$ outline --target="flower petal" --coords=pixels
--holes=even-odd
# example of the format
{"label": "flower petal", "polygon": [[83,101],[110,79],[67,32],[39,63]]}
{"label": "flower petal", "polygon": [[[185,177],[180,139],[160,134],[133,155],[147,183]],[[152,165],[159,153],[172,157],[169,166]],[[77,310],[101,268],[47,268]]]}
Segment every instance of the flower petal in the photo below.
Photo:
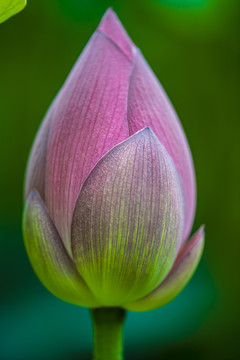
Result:
{"label": "flower petal", "polygon": [[109,8],[104,15],[104,16],[101,22],[98,27],[98,31],[99,31],[103,34],[117,46],[121,49],[121,51],[130,59],[128,60],[133,60],[135,52],[135,46],[129,37],[126,31],[122,25],[114,11],[110,8]]}
{"label": "flower petal", "polygon": [[37,189],[38,193],[39,193],[42,200],[45,201],[45,173],[46,167],[47,149],[49,133],[51,123],[52,115],[52,110],[48,112],[48,113],[40,127],[35,139],[31,152],[28,163],[26,175],[25,188],[25,201],[33,189]]}
{"label": "flower petal", "polygon": [[154,309],[163,306],[169,302],[177,296],[185,286],[188,282],[192,276],[200,260],[202,254],[204,243],[204,230],[202,226],[197,233],[193,236],[189,242],[181,252],[175,262],[172,269],[162,283],[151,293],[142,299],[134,303],[125,305],[123,307],[129,310],[134,311],[145,311]]}
{"label": "flower petal", "polygon": [[129,89],[128,116],[129,127],[130,135],[148,125],[154,132],[169,154],[172,158],[180,176],[182,183],[186,201],[186,223],[183,241],[187,238],[191,230],[195,211],[196,195],[195,174],[190,150],[183,130],[176,114],[165,92],[142,55],[138,50],[135,57],[135,63],[131,78]]}
{"label": "flower petal", "polygon": [[30,261],[37,275],[46,288],[56,296],[68,302],[83,306],[96,306],[97,303],[93,295],[78,273],[72,261],[68,255],[55,228],[39,195],[34,189],[27,199],[24,213],[23,224],[23,228],[25,244]]}
{"label": "flower petal", "polygon": [[[104,154],[116,144],[129,137],[127,118],[127,98],[130,75],[133,65],[130,58],[130,54],[126,55],[127,50],[130,51],[127,38],[120,37],[121,30],[120,23],[109,13],[102,21],[97,31],[93,35],[62,88],[54,105],[54,113],[49,136],[46,172],[46,206],[70,254],[71,249],[70,242],[70,229],[74,207],[82,185],[90,171]],[[109,38],[111,28],[113,34]]]}
{"label": "flower petal", "polygon": [[132,301],[144,296],[155,288],[165,276],[172,266],[179,248],[183,233],[184,221],[184,200],[180,180],[174,164],[164,148],[148,127],[139,132],[115,147],[99,161],[88,177],[81,190],[74,212],[72,226],[72,248],[74,261],[81,275],[103,306],[119,306],[124,303]]}

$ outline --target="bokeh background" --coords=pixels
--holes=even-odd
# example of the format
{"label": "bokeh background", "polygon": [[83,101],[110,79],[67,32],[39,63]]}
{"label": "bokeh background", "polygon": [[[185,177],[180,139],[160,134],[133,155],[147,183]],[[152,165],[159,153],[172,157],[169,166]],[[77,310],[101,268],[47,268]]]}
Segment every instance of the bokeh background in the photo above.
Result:
{"label": "bokeh background", "polygon": [[200,266],[189,284],[177,298],[165,307],[149,312],[128,314],[125,329],[125,347],[126,359],[219,359],[234,360],[240,359],[239,340],[240,306],[240,220],[239,216],[240,98],[240,0],[111,0],[29,0],[28,5],[22,12],[0,25],[0,155],[1,159],[0,194],[0,262],[1,271],[0,360],[55,360],[91,359],[92,329],[88,310],[65,303],[52,295],[43,287],[34,274],[26,256],[21,233],[21,217],[23,205],[23,182],[26,163],[34,136],[47,109],[108,6],[113,6],[131,37],[140,48],[170,97],[180,117],[191,147],[196,169],[198,188],[198,204],[193,232],[202,224],[206,223],[206,247]]}

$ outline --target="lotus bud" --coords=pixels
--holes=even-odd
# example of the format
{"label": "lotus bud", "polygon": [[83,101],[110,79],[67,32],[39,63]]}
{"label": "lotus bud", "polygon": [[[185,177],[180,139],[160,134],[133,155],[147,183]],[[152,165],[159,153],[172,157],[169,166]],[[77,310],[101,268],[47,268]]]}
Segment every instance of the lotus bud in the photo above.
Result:
{"label": "lotus bud", "polygon": [[37,134],[30,156],[27,169],[25,191],[26,201],[23,222],[25,244],[30,261],[37,275],[48,290],[58,297],[71,303],[92,308],[107,307],[118,307],[135,311],[144,311],[162,306],[172,300],[183,288],[189,280],[198,264],[203,248],[204,234],[203,227],[188,241],[194,218],[196,198],[194,168],[187,140],[177,116],[166,94],[139,50],[130,39],[113,11],[109,9],[89,41],[57,96],[50,107]]}

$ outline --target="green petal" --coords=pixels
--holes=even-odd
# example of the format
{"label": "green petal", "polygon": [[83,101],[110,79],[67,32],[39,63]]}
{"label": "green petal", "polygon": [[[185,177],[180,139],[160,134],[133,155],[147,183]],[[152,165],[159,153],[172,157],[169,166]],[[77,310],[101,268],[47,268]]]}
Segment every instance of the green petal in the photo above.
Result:
{"label": "green petal", "polygon": [[78,305],[91,307],[97,305],[96,301],[88,288],[78,273],[72,261],[65,250],[57,231],[37,191],[33,190],[28,197],[25,207],[23,221],[23,231],[26,249],[33,268],[39,278],[46,288],[56,296],[68,302]]}
{"label": "green petal", "polygon": [[173,268],[161,284],[151,293],[142,299],[133,303],[122,306],[126,309],[133,311],[146,311],[154,309],[163,306],[172,300],[178,295],[188,282],[194,273],[195,269],[196,269],[201,257],[204,245],[204,230],[202,226],[198,232],[194,235],[184,249],[180,253],[174,264]]}
{"label": "green petal", "polygon": [[103,306],[120,306],[127,302],[134,301],[144,296],[154,289],[166,275],[172,266],[178,252],[182,238],[184,225],[184,203],[181,185],[177,171],[169,155],[150,129],[146,128],[116,146],[101,159],[90,174],[83,186],[75,207],[72,224],[72,247],[74,260],[79,272],[92,290]]}
{"label": "green petal", "polygon": [[27,4],[27,0],[1,0],[0,3],[0,23],[1,23],[7,20],[7,19],[21,11],[26,5]]}

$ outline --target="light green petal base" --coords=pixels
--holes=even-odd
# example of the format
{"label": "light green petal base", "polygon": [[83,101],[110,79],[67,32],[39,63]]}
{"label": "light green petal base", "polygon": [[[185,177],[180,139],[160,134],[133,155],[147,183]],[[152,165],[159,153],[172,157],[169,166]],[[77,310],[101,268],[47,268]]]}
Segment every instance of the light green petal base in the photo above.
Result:
{"label": "light green petal base", "polygon": [[38,193],[34,190],[30,194],[27,200],[25,207],[23,219],[23,232],[26,249],[32,266],[38,277],[48,290],[61,299],[74,304],[89,307],[95,307],[99,305],[83,280],[78,273],[71,259],[68,255],[63,245],[56,229]]}
{"label": "light green petal base", "polygon": [[27,3],[27,0],[0,0],[0,23],[4,22],[5,21],[12,16],[23,10]]}
{"label": "light green petal base", "polygon": [[155,309],[165,305],[175,298],[178,295],[188,282],[194,273],[194,272],[197,267],[201,257],[204,245],[204,231],[202,226],[198,232],[194,235],[186,246],[181,252],[174,264],[172,269],[168,275],[164,280],[155,290],[145,297],[133,303],[123,306],[125,309],[133,311],[146,311]]}

